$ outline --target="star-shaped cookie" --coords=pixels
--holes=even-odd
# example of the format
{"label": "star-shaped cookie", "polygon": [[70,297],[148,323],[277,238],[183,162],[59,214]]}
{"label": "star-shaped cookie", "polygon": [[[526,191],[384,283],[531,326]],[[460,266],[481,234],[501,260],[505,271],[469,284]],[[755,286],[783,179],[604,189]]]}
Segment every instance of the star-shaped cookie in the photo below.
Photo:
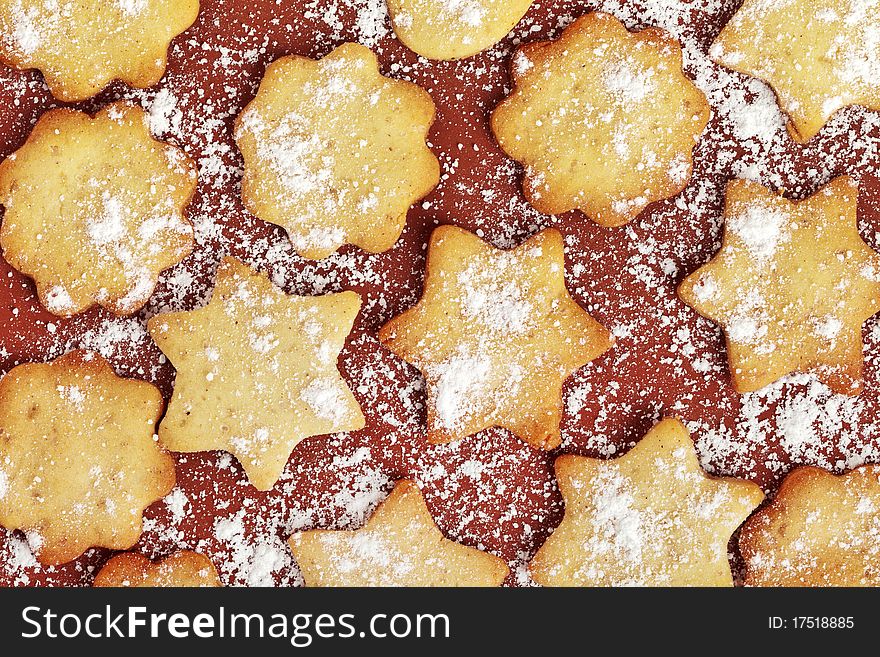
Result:
{"label": "star-shaped cookie", "polygon": [[120,101],[107,107],[94,116],[68,109],[49,110],[40,119],[23,146],[0,164],[0,202],[5,208],[0,235],[4,257],[12,266],[34,279],[40,300],[51,313],[68,318],[98,303],[118,315],[131,315],[149,300],[160,272],[182,261],[193,249],[193,229],[183,212],[196,188],[196,166],[182,150],[154,139],[148,130],[146,113],[140,107]]}
{"label": "star-shaped cookie", "polygon": [[523,45],[512,59],[513,92],[492,112],[491,127],[502,149],[525,168],[523,190],[530,203],[542,213],[555,214],[578,209],[602,226],[618,226],[633,220],[650,203],[674,196],[683,190],[691,176],[693,150],[709,119],[711,110],[703,93],[682,73],[682,48],[667,32],[653,27],[633,34],[615,17],[597,12],[583,16],[566,29],[558,40]]}
{"label": "star-shaped cookie", "polygon": [[880,586],[880,466],[864,466],[839,476],[815,467],[799,467],[788,475],[771,503],[751,518],[743,528],[738,542],[747,568],[745,584],[754,586]]}
{"label": "star-shaped cookie", "polygon": [[207,557],[193,551],[179,551],[157,562],[153,562],[143,555],[136,553],[123,553],[111,558],[102,568],[94,580],[94,587],[217,587],[222,586],[215,567]]}
{"label": "star-shaped cookie", "polygon": [[508,567],[500,558],[482,551],[456,543],[444,537],[434,522],[418,486],[412,481],[404,480],[399,482],[385,501],[379,506],[363,528],[353,531],[312,530],[294,534],[290,540],[290,546],[304,577],[306,586],[420,586],[443,587],[468,586],[499,586],[509,573]]}
{"label": "star-shaped cookie", "polygon": [[793,138],[803,143],[815,136],[834,113],[845,106],[858,104],[877,110],[880,106],[880,3],[862,0],[790,0],[783,2],[768,2],[764,0],[746,0],[712,45],[710,54],[714,61],[729,68],[765,80],[775,90],[782,108],[790,117],[790,132]]}
{"label": "star-shaped cookie", "polygon": [[195,23],[199,9],[199,0],[0,0],[0,60],[19,69],[37,68],[43,73],[46,83],[55,97],[66,102],[82,101],[97,94],[112,80],[119,79],[134,87],[145,88],[157,84],[165,71],[168,48],[171,40]]}
{"label": "star-shaped cookie", "polygon": [[409,206],[429,193],[439,181],[440,164],[425,142],[436,112],[430,94],[414,84],[381,76],[376,57],[368,48],[348,42],[318,61],[293,55],[276,60],[267,69],[256,97],[237,119],[235,137],[244,158],[243,200],[248,209],[261,219],[284,227],[295,249],[305,258],[320,259],[328,256],[345,244],[354,244],[372,253],[390,249],[403,231]]}
{"label": "star-shaped cookie", "polygon": [[536,582],[546,586],[733,586],[727,546],[732,534],[764,497],[759,486],[743,480],[709,477],[700,467],[693,443],[686,428],[676,419],[661,420],[630,452],[612,461],[565,455],[558,458],[555,465],[559,488],[566,502],[563,521],[533,558],[529,567]]}
{"label": "star-shaped cookie", "polygon": [[559,445],[563,382],[570,374],[609,349],[614,341],[610,334],[572,299],[565,286],[562,235],[554,229],[545,229],[514,250],[498,250],[467,231],[451,226],[435,228],[429,247],[423,296],[416,306],[393,319],[380,330],[379,338],[389,349],[421,370],[427,380],[428,414],[428,439],[438,443],[454,441],[493,426],[505,427],[536,448],[551,449]]}
{"label": "star-shaped cookie", "polygon": [[16,366],[0,382],[0,526],[24,530],[41,563],[56,564],[72,561],[90,547],[129,549],[142,534],[142,513],[147,506],[167,495],[175,483],[174,460],[156,443],[154,431],[164,406],[160,392],[149,383],[120,378],[99,354],[76,350],[52,362]]}
{"label": "star-shaped cookie", "polygon": [[686,278],[679,287],[679,296],[700,314],[720,324],[725,331],[733,384],[739,392],[755,391],[790,373],[812,371],[836,393],[857,394],[862,388],[862,324],[880,309],[880,255],[868,247],[859,236],[856,217],[858,190],[853,180],[841,176],[804,201],[792,202],[753,181],[735,180],[728,185],[724,215],[725,225],[722,248],[710,262]]}
{"label": "star-shaped cookie", "polygon": [[404,44],[420,55],[429,59],[450,60],[468,57],[492,46],[507,36],[531,6],[533,0],[387,0],[388,11],[395,34]]}
{"label": "star-shaped cookie", "polygon": [[269,490],[279,478],[294,447],[306,437],[362,429],[365,421],[359,406],[335,365],[360,307],[360,297],[351,291],[314,297],[289,296],[272,284],[267,275],[259,273],[229,256],[220,263],[213,295],[208,305],[198,310],[157,315],[148,321],[148,331],[177,370],[174,393],[159,429],[160,439],[169,450],[182,452],[226,450],[238,458],[253,485],[260,490]]}

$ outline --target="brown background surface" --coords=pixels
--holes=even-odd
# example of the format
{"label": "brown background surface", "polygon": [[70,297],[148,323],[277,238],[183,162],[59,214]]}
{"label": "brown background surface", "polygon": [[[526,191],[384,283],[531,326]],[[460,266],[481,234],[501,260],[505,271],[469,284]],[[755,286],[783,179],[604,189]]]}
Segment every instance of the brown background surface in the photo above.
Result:
{"label": "brown background surface", "polygon": [[[759,82],[723,71],[705,61],[708,45],[739,4],[736,0],[538,1],[507,39],[488,51],[460,62],[427,62],[394,40],[381,0],[250,1],[204,0],[198,22],[172,44],[167,75],[156,88],[137,92],[116,84],[81,108],[92,111],[117,98],[132,98],[149,108],[158,89],[166,89],[178,102],[169,128],[158,136],[184,147],[200,164],[199,190],[188,212],[199,239],[195,254],[163,276],[153,300],[136,318],[121,319],[96,309],[69,320],[56,319],[39,306],[32,283],[0,260],[0,373],[22,362],[48,360],[76,347],[98,349],[122,374],[156,383],[168,398],[175,374],[143,329],[147,316],[205,303],[219,256],[229,253],[270,274],[290,293],[315,294],[352,288],[364,296],[364,306],[338,364],[368,418],[365,431],[306,440],[294,450],[284,475],[272,491],[263,494],[250,487],[235,460],[219,452],[177,456],[179,490],[146,510],[145,534],[135,548],[154,558],[181,548],[197,549],[214,560],[226,584],[302,583],[284,540],[295,529],[358,527],[399,477],[416,478],[441,529],[455,540],[492,551],[509,561],[514,571],[508,583],[528,584],[524,564],[562,517],[562,503],[551,472],[558,452],[607,457],[626,449],[663,415],[678,415],[690,425],[703,463],[710,471],[749,478],[772,491],[793,463],[810,463],[837,470],[877,459],[880,333],[874,320],[865,325],[867,389],[857,400],[833,395],[809,377],[800,375],[760,393],[740,398],[730,386],[721,332],[677,300],[674,286],[718,250],[724,182],[747,174],[800,199],[836,175],[851,174],[861,185],[860,218],[863,237],[876,248],[880,115],[856,107],[840,112],[813,143],[801,148],[788,139],[771,92]],[[618,15],[632,30],[652,24],[670,28],[686,45],[687,72],[708,93],[714,117],[697,149],[694,180],[679,197],[650,206],[631,226],[602,229],[577,212],[550,218],[531,209],[520,194],[518,167],[498,149],[487,126],[490,109],[509,91],[508,61],[516,43],[554,37],[573,19],[597,6]],[[575,375],[567,384],[563,446],[554,453],[536,452],[503,430],[490,430],[449,446],[431,446],[423,439],[424,393],[418,373],[383,349],[374,337],[380,325],[417,301],[422,283],[425,244],[433,227],[447,222],[475,231],[500,247],[514,246],[544,226],[557,226],[567,238],[567,281],[574,298],[619,336],[616,348]],[[368,255],[351,246],[321,263],[302,260],[292,252],[282,230],[249,216],[240,203],[240,158],[231,136],[233,119],[253,96],[267,63],[290,52],[319,58],[344,41],[354,40],[377,50],[384,74],[414,82],[429,90],[438,108],[430,142],[444,169],[440,186],[410,213],[404,237],[386,254]],[[110,553],[92,549],[72,564],[39,568],[21,535],[0,529],[0,585],[87,585]],[[0,69],[0,157],[15,151],[41,113],[56,105],[37,72]]]}

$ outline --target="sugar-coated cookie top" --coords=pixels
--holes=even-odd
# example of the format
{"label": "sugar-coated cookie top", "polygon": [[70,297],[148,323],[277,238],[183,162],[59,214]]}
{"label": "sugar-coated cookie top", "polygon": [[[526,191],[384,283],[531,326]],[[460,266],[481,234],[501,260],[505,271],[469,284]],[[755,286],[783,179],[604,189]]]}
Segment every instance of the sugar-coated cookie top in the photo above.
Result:
{"label": "sugar-coated cookie top", "polygon": [[37,68],[42,72],[51,91],[61,100],[69,102],[84,100],[97,94],[113,80],[118,79],[137,87],[149,87],[159,81],[165,70],[168,46],[171,40],[192,25],[199,11],[199,0],[1,0],[0,5],[0,59],[19,68]]}

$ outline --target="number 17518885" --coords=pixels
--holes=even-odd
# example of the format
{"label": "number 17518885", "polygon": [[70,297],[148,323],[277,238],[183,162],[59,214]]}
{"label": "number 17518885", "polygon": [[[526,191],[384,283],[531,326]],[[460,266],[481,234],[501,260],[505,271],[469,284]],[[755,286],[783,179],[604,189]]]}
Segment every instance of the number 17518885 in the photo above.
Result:
{"label": "number 17518885", "polygon": [[855,626],[854,617],[849,616],[845,617],[841,616],[795,616],[786,618],[778,616],[770,616],[768,619],[768,627],[771,629],[853,629]]}

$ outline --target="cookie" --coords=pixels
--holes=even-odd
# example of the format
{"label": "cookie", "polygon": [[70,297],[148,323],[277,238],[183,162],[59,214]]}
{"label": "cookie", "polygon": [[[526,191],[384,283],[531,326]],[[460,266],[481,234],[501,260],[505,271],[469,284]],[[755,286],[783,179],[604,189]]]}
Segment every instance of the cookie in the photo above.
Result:
{"label": "cookie", "polygon": [[447,1],[427,0],[387,0],[388,11],[395,34],[406,46],[425,58],[439,60],[451,60],[469,57],[496,44],[506,36],[525,14],[532,4],[532,0],[457,0]]}
{"label": "cookie", "polygon": [[856,217],[858,190],[851,178],[838,177],[805,201],[792,202],[757,183],[738,179],[727,185],[723,247],[711,261],[686,278],[678,288],[681,299],[705,317],[719,323],[724,329],[733,384],[740,393],[757,390],[792,372],[813,372],[836,393],[858,394],[863,386],[862,324],[880,309],[880,255],[868,247],[859,236]]}
{"label": "cookie", "polygon": [[216,570],[211,561],[201,554],[190,551],[179,551],[157,562],[153,562],[141,554],[135,553],[124,553],[111,558],[98,573],[93,583],[93,587],[218,587],[222,585]]}
{"label": "cookie", "polygon": [[129,315],[139,310],[150,298],[160,272],[182,261],[193,249],[193,229],[182,213],[196,189],[196,165],[179,149],[151,138],[144,111],[137,106],[116,102],[93,117],[70,109],[49,110],[40,118],[24,145],[0,164],[0,201],[6,209],[0,232],[0,245],[8,263],[34,280],[40,300],[52,314],[69,317],[98,304],[119,315]]}
{"label": "cookie", "polygon": [[468,586],[499,586],[508,575],[508,567],[500,558],[482,551],[456,543],[444,537],[436,525],[416,484],[404,479],[398,483],[386,499],[375,511],[363,528],[353,531],[312,530],[294,534],[290,540],[291,549],[303,575],[306,586],[420,586],[443,587]]}
{"label": "cookie", "polygon": [[802,143],[809,141],[839,109],[851,105],[861,105],[880,111],[880,79],[877,68],[878,31],[880,27],[880,5],[862,0],[792,0],[785,2],[769,3],[763,0],[746,0],[712,45],[710,55],[715,62],[733,70],[764,80],[775,90],[782,108],[789,116],[789,132],[794,139]]}
{"label": "cookie", "polygon": [[270,490],[279,478],[294,447],[306,437],[363,429],[365,422],[359,406],[336,367],[337,359],[361,305],[360,297],[351,291],[314,297],[288,296],[264,275],[227,256],[219,266],[213,296],[207,306],[194,311],[160,314],[148,320],[148,331],[177,370],[174,392],[159,429],[160,439],[168,449],[178,452],[225,450],[238,457],[252,484],[259,490]]}
{"label": "cookie", "polygon": [[417,367],[426,377],[428,440],[437,443],[451,442],[493,426],[505,427],[537,449],[553,449],[561,443],[562,384],[570,374],[611,348],[613,336],[572,299],[565,286],[563,240],[556,229],[546,229],[511,251],[497,249],[468,232],[450,225],[436,228],[430,240],[423,296],[416,306],[391,320],[379,331],[379,339],[395,354]]}
{"label": "cookie", "polygon": [[261,219],[284,227],[298,253],[309,259],[322,259],[349,243],[372,253],[390,249],[401,235],[410,205],[428,194],[439,181],[439,163],[425,142],[436,112],[429,94],[414,84],[382,77],[375,56],[368,48],[348,42],[318,61],[299,56],[286,56],[269,65],[256,96],[236,121],[235,138],[244,158],[243,200],[248,210]]}
{"label": "cookie", "polygon": [[880,466],[863,466],[840,476],[814,467],[804,466],[793,470],[783,482],[772,502],[746,522],[739,539],[739,544],[746,566],[746,586],[880,586]]}
{"label": "cookie", "polygon": [[199,8],[199,0],[0,0],[0,61],[20,69],[40,69],[53,96],[65,102],[77,102],[90,98],[101,91],[113,80],[121,80],[135,88],[146,88],[158,83],[165,71],[170,41],[195,23]]}
{"label": "cookie", "polygon": [[559,487],[566,503],[563,521],[534,556],[529,568],[535,581],[546,586],[733,586],[727,548],[732,534],[765,497],[758,486],[743,480],[710,477],[701,469],[690,434],[680,421],[666,418],[654,427],[634,448],[618,459],[605,460],[563,455],[554,463]]}
{"label": "cookie", "polygon": [[155,428],[164,407],[159,390],[145,382],[120,378],[99,354],[77,350],[49,363],[17,365],[0,382],[0,526],[23,530],[41,563],[58,565],[75,559],[91,546],[126,550],[136,543],[142,533],[142,512],[146,507],[165,496],[175,485],[174,461],[155,441]]}
{"label": "cookie", "polygon": [[542,213],[555,214],[577,209],[602,226],[620,226],[634,219],[648,204],[677,195],[691,177],[693,148],[710,119],[710,108],[704,95],[683,73],[681,46],[666,32],[652,27],[632,34],[614,17],[601,13],[590,13],[573,22],[556,41],[536,42],[521,47],[512,59],[513,91],[491,114],[491,129],[504,152],[524,166],[523,192],[531,204]]}

